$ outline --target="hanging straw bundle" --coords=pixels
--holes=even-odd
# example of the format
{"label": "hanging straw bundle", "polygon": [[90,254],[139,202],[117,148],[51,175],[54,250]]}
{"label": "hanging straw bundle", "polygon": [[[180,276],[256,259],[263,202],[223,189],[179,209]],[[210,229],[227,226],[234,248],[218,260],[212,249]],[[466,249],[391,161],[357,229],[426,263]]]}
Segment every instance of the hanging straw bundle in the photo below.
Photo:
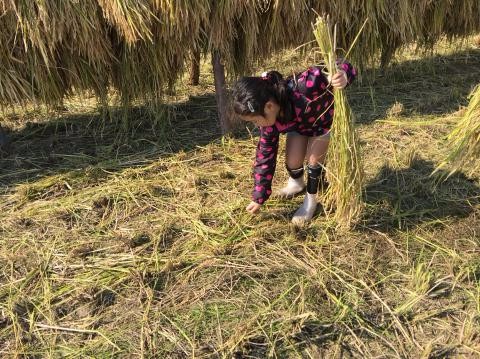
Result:
{"label": "hanging straw bundle", "polygon": [[447,136],[448,148],[452,150],[445,160],[437,168],[434,173],[441,169],[448,163],[452,164],[453,168],[448,175],[449,176],[459,169],[462,168],[471,173],[478,173],[480,169],[480,84],[478,84],[469,97],[470,101],[466,112],[457,124],[451,133]]}
{"label": "hanging straw bundle", "polygon": [[[334,210],[334,217],[340,227],[349,227],[359,215],[363,207],[362,200],[363,174],[358,140],[354,126],[354,119],[344,91],[340,89],[333,89],[335,110],[331,134],[330,146],[327,156],[328,169],[327,174],[330,185],[325,196],[325,208],[329,211]],[[325,68],[329,75],[333,76],[337,71],[336,54],[336,27],[333,27],[329,17],[319,17],[314,26],[314,34],[325,62]]]}
{"label": "hanging straw bundle", "polygon": [[212,50],[219,51],[229,74],[242,75],[249,71],[256,59],[269,56],[274,51],[307,43],[313,38],[309,25],[315,18],[315,12],[334,14],[334,20],[344,31],[336,38],[339,45],[346,48],[362,26],[362,19],[369,16],[369,22],[349,58],[360,66],[374,63],[381,54],[383,64],[387,64],[397,48],[414,42],[426,46],[445,36],[449,39],[470,35],[480,31],[480,2],[476,0],[393,0],[379,1],[249,0],[234,1],[228,0],[93,0],[71,1],[45,0],[0,1],[0,108],[14,104],[41,103],[57,106],[66,96],[83,94],[91,91],[105,104],[113,88],[125,106],[138,101],[154,102],[161,101],[161,92],[181,77],[192,52],[199,51],[206,55]]}

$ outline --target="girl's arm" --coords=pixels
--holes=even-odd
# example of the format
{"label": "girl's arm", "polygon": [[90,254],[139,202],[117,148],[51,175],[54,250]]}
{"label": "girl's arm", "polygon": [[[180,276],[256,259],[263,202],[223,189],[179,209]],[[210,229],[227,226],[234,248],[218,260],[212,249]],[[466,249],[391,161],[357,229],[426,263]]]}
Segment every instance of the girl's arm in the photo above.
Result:
{"label": "girl's arm", "polygon": [[275,171],[279,139],[279,133],[274,124],[273,126],[263,127],[260,128],[260,138],[257,147],[255,160],[253,169],[254,183],[254,187],[252,197],[253,203],[262,204],[268,199],[272,192],[271,188],[273,176]]}

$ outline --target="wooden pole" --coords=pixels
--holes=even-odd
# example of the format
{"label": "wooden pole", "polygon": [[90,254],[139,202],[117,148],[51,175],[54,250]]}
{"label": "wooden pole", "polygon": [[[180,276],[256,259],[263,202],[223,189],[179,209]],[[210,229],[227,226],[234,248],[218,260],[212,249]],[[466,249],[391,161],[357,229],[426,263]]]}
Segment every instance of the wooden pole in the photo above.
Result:
{"label": "wooden pole", "polygon": [[7,145],[9,141],[8,142],[8,138],[1,126],[0,124],[0,149],[1,149]]}
{"label": "wooden pole", "polygon": [[231,130],[231,126],[228,114],[227,107],[228,102],[227,97],[225,81],[225,71],[224,66],[221,62],[221,56],[218,50],[212,50],[212,63],[213,67],[216,97],[218,116],[222,134],[226,134]]}
{"label": "wooden pole", "polygon": [[200,52],[198,49],[194,49],[192,54],[192,58],[190,74],[190,82],[189,80],[190,85],[194,86],[198,86],[199,84],[200,70]]}

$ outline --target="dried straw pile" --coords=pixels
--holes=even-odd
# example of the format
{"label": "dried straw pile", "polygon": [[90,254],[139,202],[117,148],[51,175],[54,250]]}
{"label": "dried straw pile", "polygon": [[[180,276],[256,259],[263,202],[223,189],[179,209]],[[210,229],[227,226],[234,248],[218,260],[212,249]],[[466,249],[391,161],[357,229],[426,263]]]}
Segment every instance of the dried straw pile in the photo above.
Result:
{"label": "dried straw pile", "polygon": [[213,49],[220,51],[230,74],[245,72],[253,60],[292,45],[297,46],[313,39],[310,25],[315,19],[315,12],[328,13],[344,32],[339,35],[339,47],[350,43],[366,17],[370,19],[363,36],[349,60],[360,66],[382,52],[384,63],[398,46],[417,40],[423,44],[430,44],[443,35],[451,37],[462,36],[480,30],[480,3],[476,0],[413,0],[363,1],[263,0],[114,0],[59,1],[55,0],[6,0],[0,3],[0,63],[3,69],[0,74],[0,107],[32,100],[48,104],[57,104],[67,95],[88,90],[93,91],[103,103],[111,86],[118,91],[125,105],[135,100],[156,101],[164,88],[174,82],[184,70],[184,65],[197,49],[206,54]]}
{"label": "dried straw pile", "polygon": [[470,101],[467,109],[465,113],[457,124],[447,138],[448,146],[451,152],[446,159],[437,169],[443,168],[446,164],[450,163],[454,166],[449,175],[451,175],[459,169],[464,169],[466,172],[479,174],[480,170],[480,83],[472,92],[470,96]]}

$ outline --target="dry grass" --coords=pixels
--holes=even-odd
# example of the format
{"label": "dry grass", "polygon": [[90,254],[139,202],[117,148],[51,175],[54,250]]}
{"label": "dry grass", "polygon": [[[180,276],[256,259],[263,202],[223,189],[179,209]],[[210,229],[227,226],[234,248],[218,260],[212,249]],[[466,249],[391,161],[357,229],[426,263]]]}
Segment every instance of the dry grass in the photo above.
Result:
{"label": "dry grass", "polygon": [[[480,178],[459,173],[435,187],[428,175],[447,152],[441,140],[454,125],[454,115],[480,74],[478,49],[466,53],[400,61],[383,77],[369,78],[349,89],[355,113],[359,114],[361,140],[366,166],[366,209],[360,225],[345,233],[336,233],[334,223],[320,214],[309,226],[298,230],[290,225],[290,217],[301,202],[301,197],[290,201],[270,200],[259,217],[252,217],[244,211],[251,188],[251,163],[258,134],[240,130],[236,137],[221,138],[215,124],[211,79],[203,75],[197,96],[179,96],[162,112],[172,125],[161,128],[145,107],[133,108],[128,116],[134,132],[128,142],[116,142],[115,125],[101,121],[95,107],[71,99],[57,115],[17,111],[6,118],[12,140],[9,152],[1,152],[0,237],[0,352],[3,357],[40,357],[93,358],[104,357],[215,358],[424,357],[478,357],[479,351],[480,288],[479,284]],[[285,177],[281,155],[274,185],[278,188]],[[278,66],[286,73],[295,59],[283,55]],[[385,113],[396,101],[404,106],[402,112]],[[464,72],[446,74],[445,66]]]}
{"label": "dry grass", "polygon": [[444,167],[447,162],[453,163],[453,168],[450,175],[460,168],[469,173],[478,173],[480,169],[477,159],[480,157],[480,82],[469,96],[469,104],[465,112],[452,131],[447,137],[448,147],[451,151],[444,162],[438,166],[440,168]]}

